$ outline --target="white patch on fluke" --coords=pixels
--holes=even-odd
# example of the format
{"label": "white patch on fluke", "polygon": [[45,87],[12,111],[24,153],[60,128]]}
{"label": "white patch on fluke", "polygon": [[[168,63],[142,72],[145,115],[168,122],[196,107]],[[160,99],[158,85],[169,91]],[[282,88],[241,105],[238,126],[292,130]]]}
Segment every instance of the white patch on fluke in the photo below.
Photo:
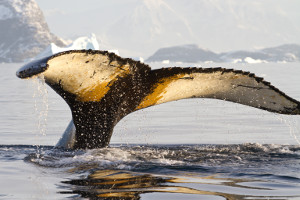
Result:
{"label": "white patch on fluke", "polygon": [[176,80],[170,82],[161,94],[161,99],[160,97],[156,104],[159,104],[176,100],[196,97],[201,98],[212,98],[230,101],[259,108],[266,108],[270,110],[282,111],[286,108],[295,109],[297,104],[289,100],[269,86],[261,82],[259,82],[254,78],[244,74],[229,72],[222,73],[222,71],[211,73],[196,73],[188,74]]}
{"label": "white patch on fluke", "polygon": [[[118,76],[129,71],[129,63],[121,67],[117,61],[110,62],[108,55],[96,54],[90,54],[74,52],[74,53],[65,54],[55,58],[48,61],[49,68],[43,73],[47,81],[51,83],[60,83],[64,90],[76,95],[82,100],[87,101],[91,98],[91,100],[98,100],[109,90],[108,86],[110,82],[116,80]],[[96,99],[95,95],[100,95]]]}

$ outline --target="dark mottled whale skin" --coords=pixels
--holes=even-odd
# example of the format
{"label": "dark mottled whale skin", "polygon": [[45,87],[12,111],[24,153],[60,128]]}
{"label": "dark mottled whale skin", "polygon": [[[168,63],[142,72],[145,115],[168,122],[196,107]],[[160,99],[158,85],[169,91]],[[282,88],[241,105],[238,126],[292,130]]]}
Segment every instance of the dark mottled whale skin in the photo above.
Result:
{"label": "dark mottled whale skin", "polygon": [[17,71],[17,77],[22,78],[30,78],[36,76],[43,76],[46,83],[60,95],[68,104],[72,112],[73,119],[59,142],[57,146],[66,148],[83,149],[101,148],[108,146],[115,125],[125,116],[137,110],[151,106],[171,101],[188,98],[212,98],[234,102],[281,114],[300,115],[300,102],[288,96],[267,82],[251,73],[238,70],[219,68],[186,68],[174,67],[152,70],[148,65],[104,51],[90,50],[74,50],[64,52],[29,63]]}

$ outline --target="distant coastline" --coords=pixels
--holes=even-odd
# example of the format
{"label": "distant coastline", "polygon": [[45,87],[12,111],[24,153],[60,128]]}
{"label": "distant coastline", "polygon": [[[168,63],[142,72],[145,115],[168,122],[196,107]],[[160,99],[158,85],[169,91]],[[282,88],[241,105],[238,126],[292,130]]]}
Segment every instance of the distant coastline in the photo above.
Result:
{"label": "distant coastline", "polygon": [[162,48],[158,50],[151,56],[145,62],[184,62],[188,63],[207,62],[219,62],[242,63],[256,63],[279,62],[300,62],[300,45],[296,44],[285,44],[280,46],[268,48],[261,49],[256,51],[235,51],[219,53],[216,53],[212,51],[201,48],[194,44],[185,45]]}

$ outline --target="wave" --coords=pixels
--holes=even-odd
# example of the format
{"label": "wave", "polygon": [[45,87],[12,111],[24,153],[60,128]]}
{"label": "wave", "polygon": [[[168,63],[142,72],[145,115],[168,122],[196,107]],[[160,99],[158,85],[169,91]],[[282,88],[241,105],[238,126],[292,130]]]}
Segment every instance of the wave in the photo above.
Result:
{"label": "wave", "polygon": [[227,199],[240,199],[268,197],[273,198],[287,199],[299,197],[300,146],[256,144],[249,143],[245,144],[217,145],[151,145],[146,146],[134,145],[113,145],[109,148],[89,150],[69,150],[56,149],[50,146],[0,145],[0,159],[7,161],[24,159],[28,164],[40,166],[48,171],[53,171],[57,174],[65,174],[61,181],[59,193],[92,198],[105,197],[109,199],[115,199],[116,195],[125,199],[139,199],[141,194],[158,193],[164,193],[180,195],[190,195],[195,198],[202,194],[223,197]]}
{"label": "wave", "polygon": [[280,169],[285,166],[290,168],[294,166],[299,169],[300,150],[300,146],[290,145],[278,145],[245,143],[247,144],[215,145],[153,145],[149,146],[129,145],[113,145],[108,148],[88,150],[68,150],[56,149],[51,146],[41,146],[39,147],[27,145],[0,145],[0,159],[20,159],[21,156],[25,157],[25,161],[45,167],[59,168],[64,167],[77,167],[86,165],[90,165],[99,169],[116,169],[145,171],[154,170],[158,171],[167,169],[171,170],[181,170],[188,171],[199,170],[215,172],[221,172],[225,169],[226,173],[231,173],[228,169],[232,170],[235,174],[239,174],[239,169],[249,168],[249,173],[258,169],[268,171],[268,168]]}
{"label": "wave", "polygon": [[76,168],[88,165],[98,169],[116,169],[142,171],[153,171],[157,172],[168,169],[172,174],[172,170],[177,170],[189,171],[200,170],[213,173],[219,172],[239,174],[239,172],[244,172],[245,168],[249,168],[249,174],[258,169],[263,170],[259,173],[264,175],[264,170],[267,172],[270,168],[274,168],[273,171],[280,170],[284,167],[290,167],[294,165],[299,169],[300,150],[300,146],[286,145],[278,145],[258,144],[246,143],[248,144],[220,145],[162,145],[148,146],[128,145],[124,146],[120,145],[115,145],[108,148],[89,150],[86,151],[82,150],[70,151],[58,149],[52,149],[48,147],[42,147],[36,152],[32,152],[26,157],[26,161],[45,167],[61,168],[62,167],[72,167]]}

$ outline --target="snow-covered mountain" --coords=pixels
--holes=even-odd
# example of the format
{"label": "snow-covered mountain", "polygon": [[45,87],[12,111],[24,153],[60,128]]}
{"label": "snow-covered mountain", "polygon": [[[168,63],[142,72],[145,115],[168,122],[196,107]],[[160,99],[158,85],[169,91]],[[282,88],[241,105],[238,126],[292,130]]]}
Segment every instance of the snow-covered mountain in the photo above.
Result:
{"label": "snow-covered mountain", "polygon": [[[95,0],[77,1],[75,5],[72,0],[58,1],[62,3],[51,3],[59,0],[53,0],[47,6],[46,15],[51,29],[61,36],[67,37],[71,34],[75,39],[79,35],[86,35],[93,31],[101,41],[109,45],[108,48],[115,48],[120,50],[121,55],[130,56],[142,56],[147,57],[160,47],[176,46],[184,44],[197,44],[202,47],[214,50],[220,52],[244,49],[250,50],[283,44],[294,43],[300,43],[300,29],[299,25],[300,15],[299,9],[300,3],[295,0],[291,1],[257,0],[151,0],[124,0],[102,1]],[[37,0],[40,4],[45,5],[47,1]],[[65,29],[66,24],[71,28]]]}
{"label": "snow-covered mountain", "polygon": [[[65,38],[75,39],[83,35],[88,35],[93,32],[101,43],[101,49],[118,49],[121,55],[127,57],[147,57],[160,47],[177,46],[184,44],[196,44],[207,49],[212,49],[219,53],[244,49],[252,50],[289,43],[300,43],[300,29],[299,25],[300,16],[295,1],[287,3],[279,3],[272,0],[225,0],[190,0],[186,1],[178,0],[122,0],[104,1],[92,0],[82,1],[66,0],[62,1],[58,0],[45,1],[41,0],[36,0],[44,10],[47,21],[52,31]],[[36,55],[51,43],[64,47],[63,41],[51,33],[37,4],[32,0],[0,0],[0,62],[6,62],[11,61],[18,62]]]}
{"label": "snow-covered mountain", "polygon": [[160,46],[164,46],[174,42],[175,41],[179,41],[186,43],[196,38],[188,22],[163,0],[143,0],[137,2],[125,15],[117,19],[115,23],[112,23],[105,33],[108,40],[113,46],[117,46],[122,49],[130,48],[139,51],[144,47],[148,47],[152,48],[153,45],[159,43]]}
{"label": "snow-covered mountain", "polygon": [[[300,18],[292,18],[297,15],[292,13],[291,8],[287,7],[278,1],[266,0],[211,0],[190,0],[186,1],[174,0],[164,0],[167,2],[176,10],[178,14],[183,15],[187,20],[192,28],[194,34],[197,35],[197,41],[193,42],[203,47],[213,49],[219,52],[232,50],[247,49],[255,49],[289,43],[300,43],[300,39],[297,38],[300,32],[299,22]],[[298,11],[300,7],[298,3]]]}
{"label": "snow-covered mountain", "polygon": [[215,53],[208,50],[202,49],[195,45],[186,45],[170,47],[166,48],[162,48],[157,51],[145,61],[150,62],[162,62],[168,60],[172,62],[185,62],[189,63],[202,62],[231,62],[235,63],[240,62],[248,63],[271,62],[300,62],[300,45],[294,44],[288,44],[270,48],[266,48],[255,51],[236,51],[220,53]]}
{"label": "snow-covered mountain", "polygon": [[53,43],[59,46],[64,46],[65,42],[50,32],[47,24],[45,20],[42,12],[34,0],[1,0],[0,3],[0,62],[21,62],[31,57],[35,56],[43,50],[51,43]]}

